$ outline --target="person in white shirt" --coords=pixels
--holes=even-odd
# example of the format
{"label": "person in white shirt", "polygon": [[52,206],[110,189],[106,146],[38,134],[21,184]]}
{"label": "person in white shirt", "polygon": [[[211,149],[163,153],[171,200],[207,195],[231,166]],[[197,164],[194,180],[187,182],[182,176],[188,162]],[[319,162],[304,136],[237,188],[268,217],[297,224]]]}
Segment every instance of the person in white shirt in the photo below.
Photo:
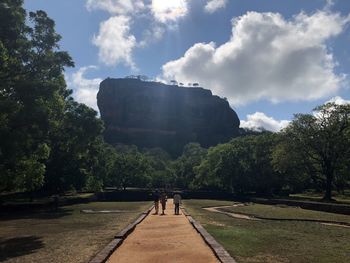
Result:
{"label": "person in white shirt", "polygon": [[181,203],[181,195],[178,193],[176,191],[173,197],[173,202],[175,206],[175,215],[179,215],[180,214],[179,211],[179,207]]}

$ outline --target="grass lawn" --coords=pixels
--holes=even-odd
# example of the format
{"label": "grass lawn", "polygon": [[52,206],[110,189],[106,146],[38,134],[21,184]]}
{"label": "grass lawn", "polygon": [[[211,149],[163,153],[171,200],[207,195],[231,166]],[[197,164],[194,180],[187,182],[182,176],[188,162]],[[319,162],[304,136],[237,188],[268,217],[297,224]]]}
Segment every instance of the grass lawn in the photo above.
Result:
{"label": "grass lawn", "polygon": [[[227,205],[232,205],[232,202],[226,201],[204,200],[185,200],[184,205],[190,214],[204,226],[227,250],[239,263],[273,262],[292,263],[344,263],[349,262],[350,254],[350,228],[322,225],[318,223],[310,222],[282,221],[269,221],[267,220],[255,221],[240,219],[235,219],[223,214],[210,212],[202,209],[202,207]],[[272,216],[285,216],[289,218],[300,217],[305,218],[314,218],[315,216],[325,220],[332,218],[340,219],[349,221],[350,216],[344,216],[321,212],[317,212],[295,208],[282,208],[266,205],[255,205],[257,206],[237,207],[237,209],[246,209],[245,212],[255,214]],[[287,209],[285,213],[279,209]]]}
{"label": "grass lawn", "polygon": [[[291,194],[288,196],[292,199],[308,200],[313,201],[321,201],[323,197],[323,194],[319,193],[302,193],[298,194]],[[336,200],[339,203],[350,204],[350,193],[348,192],[347,191],[345,195],[342,195],[337,193],[333,193],[332,198]]]}
{"label": "grass lawn", "polygon": [[320,220],[329,221],[350,223],[350,216],[332,213],[308,210],[299,208],[300,207],[295,207],[272,205],[254,204],[250,204],[252,205],[234,207],[230,208],[223,208],[224,211],[241,213],[254,216],[261,217],[280,219],[303,219]]}
{"label": "grass lawn", "polygon": [[[1,195],[0,193],[0,201],[5,205],[17,205],[15,204],[27,205],[25,204],[32,205],[39,204],[46,205],[53,202],[53,200],[51,196],[43,197],[36,197],[31,200],[30,201],[29,195],[25,193],[21,194],[17,196],[9,195]],[[88,201],[90,199],[94,197],[94,193],[76,193],[72,194],[60,195],[60,202],[70,201],[71,200],[78,199],[82,201],[84,200]]]}
{"label": "grass lawn", "polygon": [[[26,212],[20,213],[0,214],[0,262],[53,262],[57,263],[64,262],[86,262],[112,240],[115,234],[138,216],[142,212],[151,205],[151,202],[91,202],[93,203],[82,204],[60,207],[58,211]],[[101,210],[126,210],[131,212],[123,213],[99,214],[87,214],[79,212],[84,209]]]}

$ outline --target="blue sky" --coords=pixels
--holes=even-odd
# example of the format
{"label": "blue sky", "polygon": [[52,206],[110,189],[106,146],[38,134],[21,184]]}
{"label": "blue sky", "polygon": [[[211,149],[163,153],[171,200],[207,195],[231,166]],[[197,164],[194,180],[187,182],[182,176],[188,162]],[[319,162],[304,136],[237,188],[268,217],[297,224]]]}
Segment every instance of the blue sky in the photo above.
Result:
{"label": "blue sky", "polygon": [[96,94],[99,82],[106,77],[122,77],[132,74],[140,74],[164,81],[172,79],[185,83],[199,82],[204,88],[211,89],[213,93],[227,98],[242,120],[242,126],[256,129],[260,126],[275,131],[286,125],[288,120],[292,119],[294,113],[309,112],[316,106],[332,99],[342,104],[350,99],[349,81],[350,59],[350,15],[350,1],[346,0],[282,0],[102,0],[62,0],[58,1],[38,0],[24,0],[27,11],[44,10],[56,23],[56,30],[62,35],[61,48],[69,52],[75,63],[75,68],[66,70],[66,79],[69,87],[73,89],[75,98],[79,101],[96,108]]}

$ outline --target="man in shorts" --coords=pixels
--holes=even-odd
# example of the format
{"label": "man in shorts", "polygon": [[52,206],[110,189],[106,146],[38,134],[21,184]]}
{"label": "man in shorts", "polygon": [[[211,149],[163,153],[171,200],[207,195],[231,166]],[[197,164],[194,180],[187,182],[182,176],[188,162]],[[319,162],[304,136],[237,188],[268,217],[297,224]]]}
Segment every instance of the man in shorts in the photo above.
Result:
{"label": "man in shorts", "polygon": [[176,191],[173,197],[173,202],[175,206],[175,209],[174,213],[175,215],[179,215],[180,213],[179,214],[179,209],[181,202],[181,195],[177,192]]}

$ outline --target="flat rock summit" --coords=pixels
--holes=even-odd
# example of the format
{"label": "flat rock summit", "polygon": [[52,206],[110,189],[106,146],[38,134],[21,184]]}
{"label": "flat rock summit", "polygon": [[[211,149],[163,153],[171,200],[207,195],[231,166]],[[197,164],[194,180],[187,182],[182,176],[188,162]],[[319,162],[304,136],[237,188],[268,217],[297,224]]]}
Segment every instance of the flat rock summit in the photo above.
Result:
{"label": "flat rock summit", "polygon": [[104,136],[106,141],[112,144],[134,144],[141,148],[150,148],[159,147],[174,155],[178,155],[182,153],[183,146],[190,142],[199,142],[204,148],[225,142],[238,135],[240,122],[238,116],[225,99],[212,95],[211,91],[199,87],[193,88],[182,87],[155,82],[144,81],[137,79],[116,79],[108,78],[101,82],[97,98],[98,105],[102,119],[105,123],[106,128]]}

